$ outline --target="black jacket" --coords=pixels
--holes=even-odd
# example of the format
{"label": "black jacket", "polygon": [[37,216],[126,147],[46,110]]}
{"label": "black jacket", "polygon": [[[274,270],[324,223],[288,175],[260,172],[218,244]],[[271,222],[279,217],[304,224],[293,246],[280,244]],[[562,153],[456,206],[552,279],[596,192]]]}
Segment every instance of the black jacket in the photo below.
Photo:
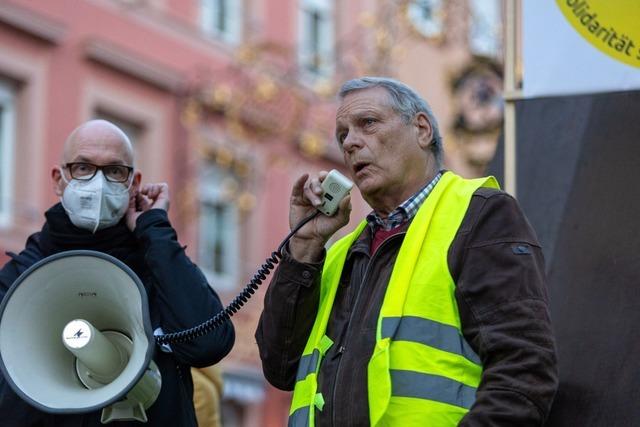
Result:
{"label": "black jacket", "polygon": [[[461,426],[541,426],[547,416],[558,384],[555,349],[548,308],[543,256],[534,233],[515,200],[500,190],[481,188],[475,192],[448,253],[449,270],[456,285],[455,294],[464,336],[481,359],[484,369],[474,405],[460,423]],[[321,363],[318,384],[325,401],[323,411],[316,411],[316,426],[368,426],[367,365],[375,344],[376,324],[387,284],[406,231],[406,225],[398,233],[386,239],[373,255],[369,252],[373,231],[367,226],[348,252],[326,332],[334,343]],[[315,319],[318,307],[322,264],[302,264],[286,255],[275,273],[265,297],[264,309],[256,334],[265,375],[271,384],[284,390],[292,390],[295,384],[297,366]]]}
{"label": "black jacket", "polygon": [[[196,265],[191,262],[178,242],[175,230],[170,226],[166,211],[153,209],[140,215],[133,233],[129,232],[123,220],[115,227],[99,231],[93,236],[71,224],[59,203],[46,213],[47,221],[42,231],[30,236],[23,251],[19,255],[9,254],[12,258],[0,271],[0,298],[4,295],[15,279],[30,266],[45,257],[64,250],[81,249],[99,250],[120,259],[136,273],[144,284],[148,297],[152,329],[161,328],[166,333],[182,330],[207,320],[223,308],[220,300]],[[148,423],[130,422],[118,422],[117,426],[173,426],[188,427],[197,425],[192,399],[193,389],[190,366],[202,367],[217,363],[232,349],[235,336],[232,324],[228,322],[213,332],[190,342],[170,345],[172,352],[166,352],[156,346],[154,357],[162,376],[162,388],[157,400],[147,411]],[[23,401],[16,395],[4,379],[0,377],[0,425],[7,427],[47,427],[51,426],[78,427],[100,426],[100,411],[79,415],[56,415],[40,412]]]}

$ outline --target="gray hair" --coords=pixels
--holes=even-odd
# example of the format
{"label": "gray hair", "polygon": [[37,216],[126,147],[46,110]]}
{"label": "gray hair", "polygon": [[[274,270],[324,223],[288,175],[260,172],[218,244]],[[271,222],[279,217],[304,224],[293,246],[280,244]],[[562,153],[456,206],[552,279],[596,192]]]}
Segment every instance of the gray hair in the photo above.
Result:
{"label": "gray hair", "polygon": [[339,99],[343,99],[349,93],[354,91],[377,87],[382,87],[390,94],[392,104],[391,107],[403,118],[406,123],[410,123],[414,119],[415,115],[421,112],[426,115],[431,125],[433,133],[432,143],[430,147],[434,155],[438,168],[442,168],[443,154],[443,144],[437,121],[428,103],[415,91],[405,84],[395,79],[383,77],[363,77],[350,80],[343,84],[338,93]]}

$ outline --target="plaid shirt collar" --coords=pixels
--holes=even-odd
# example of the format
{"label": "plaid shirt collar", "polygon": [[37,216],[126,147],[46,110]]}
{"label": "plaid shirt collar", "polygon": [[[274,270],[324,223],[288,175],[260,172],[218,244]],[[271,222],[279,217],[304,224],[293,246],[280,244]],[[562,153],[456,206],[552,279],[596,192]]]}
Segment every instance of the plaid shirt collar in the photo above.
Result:
{"label": "plaid shirt collar", "polygon": [[368,223],[374,230],[378,226],[388,231],[397,227],[413,219],[421,205],[426,199],[440,179],[444,171],[439,171],[434,178],[421,189],[400,205],[384,219],[379,216],[374,210],[366,218]]}

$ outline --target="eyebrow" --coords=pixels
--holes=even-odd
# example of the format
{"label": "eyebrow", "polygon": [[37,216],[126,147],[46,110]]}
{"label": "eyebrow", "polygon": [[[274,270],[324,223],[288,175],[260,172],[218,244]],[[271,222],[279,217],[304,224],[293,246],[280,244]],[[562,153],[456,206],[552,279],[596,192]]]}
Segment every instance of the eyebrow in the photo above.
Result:
{"label": "eyebrow", "polygon": [[[81,155],[77,157],[71,162],[68,163],[72,163],[77,162],[84,163],[88,163],[95,164],[94,161],[88,158]],[[104,165],[126,165],[125,161],[119,160],[114,160],[104,163]]]}
{"label": "eyebrow", "polygon": [[367,108],[362,110],[356,111],[349,115],[349,117],[336,120],[336,129],[338,129],[340,123],[348,122],[348,121],[353,119],[358,120],[369,117],[373,116],[379,118],[382,113],[378,110]]}
{"label": "eyebrow", "polygon": [[354,119],[358,120],[367,117],[373,116],[378,117],[382,114],[383,114],[380,110],[376,109],[368,108],[363,108],[365,109],[355,111],[351,113],[348,117],[344,118],[343,121],[349,121],[350,119]]}

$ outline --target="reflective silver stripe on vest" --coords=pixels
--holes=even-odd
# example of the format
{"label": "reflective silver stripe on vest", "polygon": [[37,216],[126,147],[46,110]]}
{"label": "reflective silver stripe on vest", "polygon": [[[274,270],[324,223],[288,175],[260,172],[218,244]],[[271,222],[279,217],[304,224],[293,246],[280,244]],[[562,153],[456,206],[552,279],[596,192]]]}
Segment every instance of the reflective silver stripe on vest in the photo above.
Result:
{"label": "reflective silver stripe on vest", "polygon": [[296,378],[296,381],[300,381],[305,379],[309,374],[317,372],[319,360],[320,360],[320,354],[319,350],[314,350],[312,354],[303,355],[300,360]]}
{"label": "reflective silver stripe on vest", "polygon": [[464,384],[445,377],[404,370],[390,370],[392,386],[392,396],[418,398],[441,402],[469,409],[473,404],[475,400],[476,388],[468,386]]}
{"label": "reflective silver stripe on vest", "polygon": [[389,337],[395,341],[403,341],[418,342],[447,352],[461,355],[473,363],[480,365],[481,362],[478,356],[468,344],[457,328],[428,319],[412,316],[405,316],[403,317],[387,317],[383,318],[381,331],[383,339]]}
{"label": "reflective silver stripe on vest", "polygon": [[309,407],[301,407],[294,411],[290,416],[288,422],[288,427],[309,427]]}

